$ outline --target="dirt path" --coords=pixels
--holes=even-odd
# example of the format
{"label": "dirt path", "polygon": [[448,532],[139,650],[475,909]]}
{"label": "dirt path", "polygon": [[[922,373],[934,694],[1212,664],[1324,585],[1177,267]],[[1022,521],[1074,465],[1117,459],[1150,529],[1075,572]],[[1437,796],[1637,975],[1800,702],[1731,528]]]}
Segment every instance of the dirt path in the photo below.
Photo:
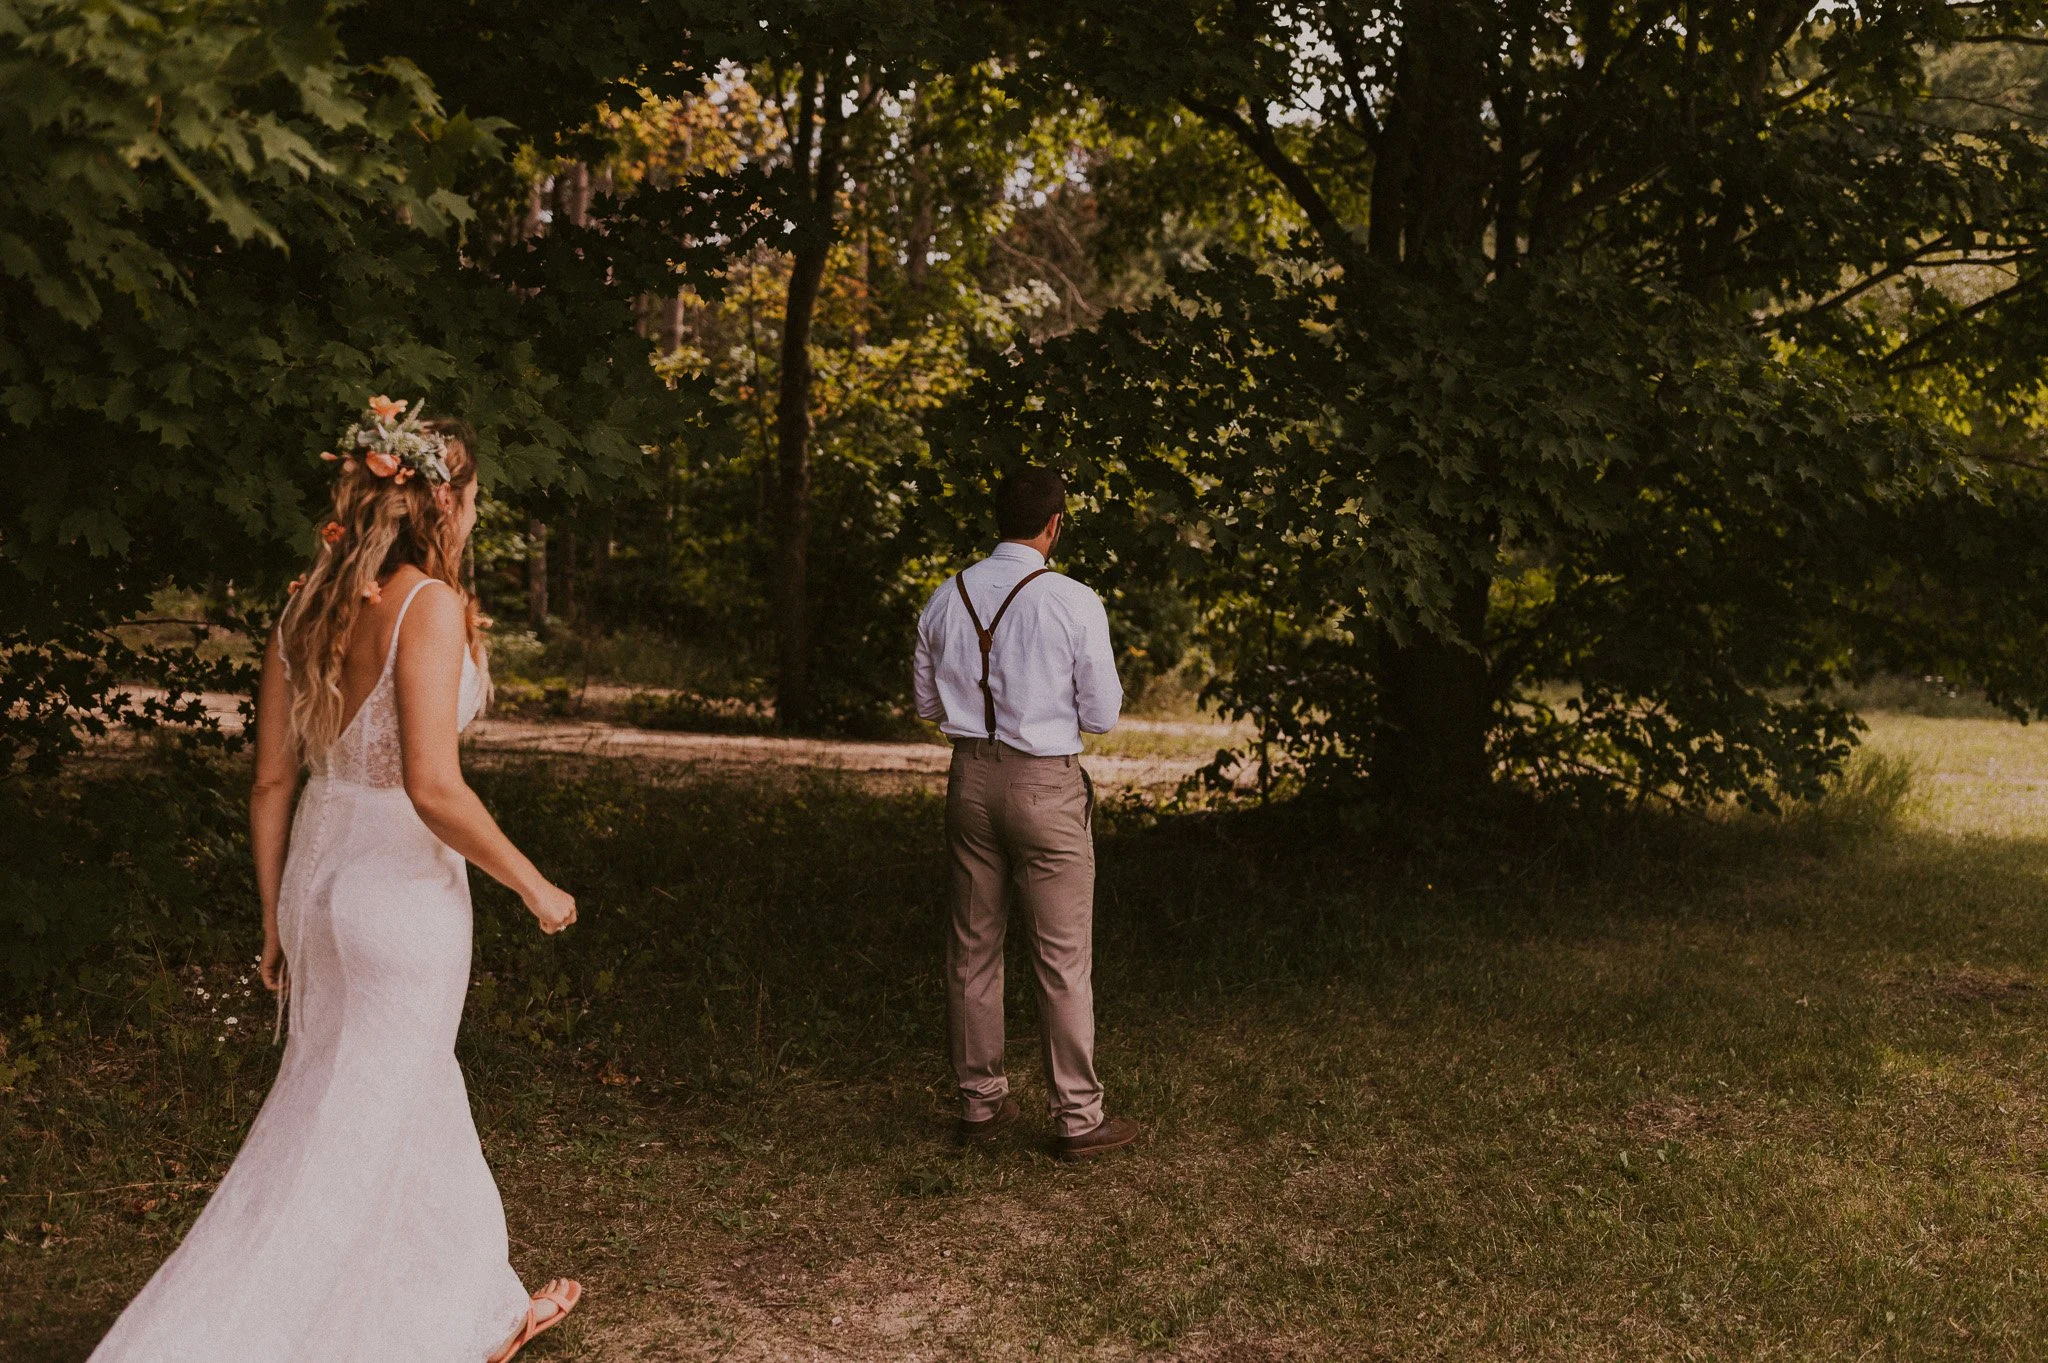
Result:
{"label": "dirt path", "polygon": [[[740,767],[765,765],[928,778],[944,775],[951,750],[936,743],[892,743],[769,736],[708,734],[645,729],[596,720],[532,720],[486,717],[475,722],[465,734],[466,745],[479,752],[511,753],[524,752]],[[1099,786],[1128,788],[1175,784],[1192,773],[1207,759],[1185,756],[1120,756],[1088,754],[1082,764]],[[1229,730],[1220,726],[1126,719],[1118,731],[1198,740],[1216,734],[1210,749],[1229,739]],[[207,692],[204,702],[229,733],[241,731],[236,696]]]}
{"label": "dirt path", "polygon": [[[481,751],[514,751],[632,758],[728,766],[777,765],[866,773],[890,773],[937,777],[947,770],[951,750],[931,743],[887,743],[758,736],[699,734],[641,729],[599,722],[481,719],[465,735],[470,746]],[[1193,772],[1201,763],[1191,759],[1091,755],[1083,757],[1083,764],[1098,785],[1129,787],[1174,783]]]}

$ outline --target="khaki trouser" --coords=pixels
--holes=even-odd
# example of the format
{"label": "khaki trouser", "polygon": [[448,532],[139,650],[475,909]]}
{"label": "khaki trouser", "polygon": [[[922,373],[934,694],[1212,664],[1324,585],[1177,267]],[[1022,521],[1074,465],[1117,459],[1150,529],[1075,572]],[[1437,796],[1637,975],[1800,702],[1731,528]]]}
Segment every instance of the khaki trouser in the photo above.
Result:
{"label": "khaki trouser", "polygon": [[951,857],[951,930],[948,953],[949,1042],[965,1120],[981,1121],[997,1113],[1009,1089],[1004,1067],[1004,941],[1011,899],[1022,908],[1035,962],[1043,1058],[1056,1133],[1065,1136],[1089,1132],[1102,1121],[1102,1091],[1094,1066],[1092,971],[1094,850],[1091,832],[1092,795],[1077,757],[1032,757],[996,740],[956,740],[948,785],[947,824]]}

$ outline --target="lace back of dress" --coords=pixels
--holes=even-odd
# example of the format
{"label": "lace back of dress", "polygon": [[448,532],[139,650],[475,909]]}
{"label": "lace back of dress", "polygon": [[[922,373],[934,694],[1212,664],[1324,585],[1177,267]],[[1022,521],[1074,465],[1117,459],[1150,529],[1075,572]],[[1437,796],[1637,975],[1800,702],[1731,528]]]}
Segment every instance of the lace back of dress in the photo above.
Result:
{"label": "lace back of dress", "polygon": [[347,728],[331,746],[315,770],[331,780],[377,788],[391,788],[403,785],[403,768],[393,670],[389,664]]}
{"label": "lace back of dress", "polygon": [[330,780],[354,785],[387,789],[403,786],[403,765],[395,682],[395,664],[404,617],[419,594],[434,578],[417,582],[401,606],[378,680],[358,710],[314,770]]}

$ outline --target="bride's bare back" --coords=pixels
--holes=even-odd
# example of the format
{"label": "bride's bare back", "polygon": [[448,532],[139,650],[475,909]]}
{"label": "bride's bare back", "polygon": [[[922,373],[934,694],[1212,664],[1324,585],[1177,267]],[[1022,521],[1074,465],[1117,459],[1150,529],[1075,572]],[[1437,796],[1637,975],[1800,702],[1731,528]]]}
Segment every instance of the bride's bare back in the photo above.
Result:
{"label": "bride's bare back", "polygon": [[425,573],[409,563],[392,575],[379,600],[365,605],[352,625],[343,659],[341,680],[345,729],[379,681],[405,601]]}

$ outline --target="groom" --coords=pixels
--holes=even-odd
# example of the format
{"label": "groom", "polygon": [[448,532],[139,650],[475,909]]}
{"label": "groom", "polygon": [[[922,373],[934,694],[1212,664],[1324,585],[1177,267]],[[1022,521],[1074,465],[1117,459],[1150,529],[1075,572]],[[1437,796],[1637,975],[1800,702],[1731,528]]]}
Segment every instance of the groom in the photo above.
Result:
{"label": "groom", "polygon": [[1011,901],[1021,906],[1035,961],[1043,1060],[1060,1155],[1085,1159],[1131,1144],[1139,1130],[1133,1122],[1106,1116],[1094,1062],[1092,785],[1080,764],[1081,732],[1107,733],[1117,721],[1122,700],[1103,606],[1092,590],[1046,567],[1064,521],[1065,486],[1054,470],[1029,466],[1001,482],[994,504],[1001,541],[988,556],[941,586],[921,616],[914,671],[916,708],[953,740],[946,815],[951,859],[951,928],[948,952],[949,1043],[963,1108],[956,1134],[963,1145],[988,1140],[1019,1116],[1004,1070],[1004,938]]}

